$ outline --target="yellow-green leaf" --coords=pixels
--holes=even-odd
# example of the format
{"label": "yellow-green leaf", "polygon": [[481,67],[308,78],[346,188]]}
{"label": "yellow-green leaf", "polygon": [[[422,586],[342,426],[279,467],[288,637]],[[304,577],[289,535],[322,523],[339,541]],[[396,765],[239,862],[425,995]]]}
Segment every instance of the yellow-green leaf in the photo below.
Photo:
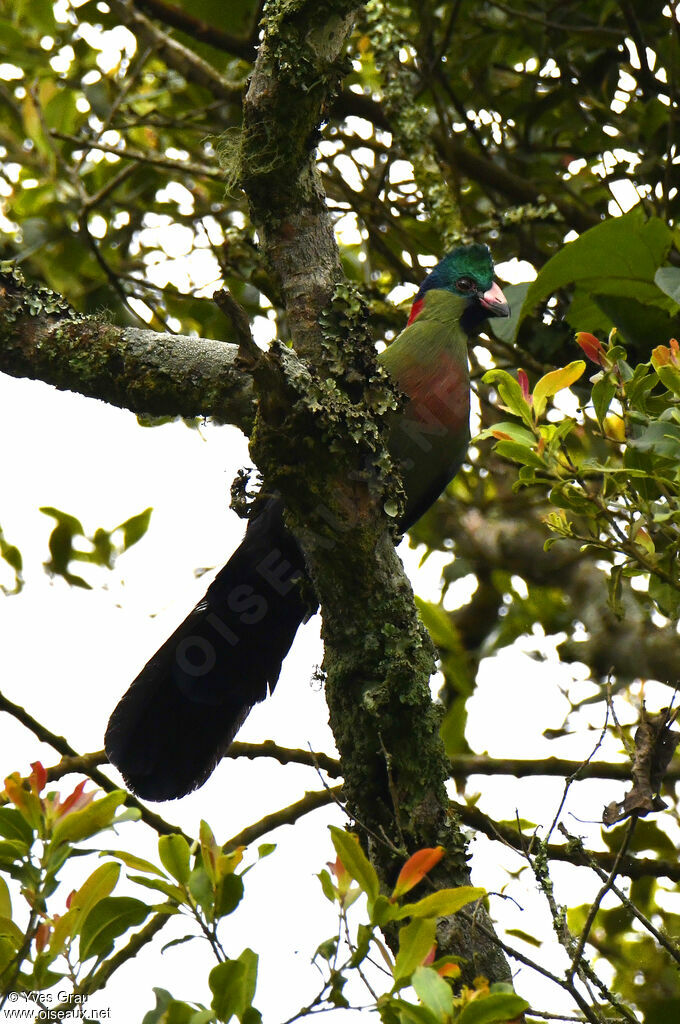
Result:
{"label": "yellow-green leaf", "polygon": [[422,1004],[434,1014],[438,1020],[445,1022],[450,1018],[453,1012],[453,993],[450,985],[441,978],[431,967],[419,967],[413,972],[412,984]]}
{"label": "yellow-green leaf", "polygon": [[11,918],[12,914],[11,900],[9,890],[4,878],[0,877],[0,917],[4,917]]}
{"label": "yellow-green leaf", "polygon": [[440,890],[429,895],[418,902],[401,906],[395,915],[398,920],[408,916],[421,918],[428,917],[443,917],[458,912],[461,908],[469,903],[484,897],[486,893],[484,889],[468,886]]}
{"label": "yellow-green leaf", "polygon": [[[70,902],[70,909],[78,919],[77,925],[83,920],[94,906],[102,899],[109,896],[115,887],[120,873],[120,864],[109,862],[99,866],[73,895]],[[76,927],[71,934],[77,934],[78,927]]]}
{"label": "yellow-green leaf", "polygon": [[159,876],[164,877],[163,872],[155,865],[144,859],[126,851],[112,850],[102,851],[101,856],[111,856],[124,863],[127,867]]}
{"label": "yellow-green leaf", "polygon": [[349,874],[361,887],[367,893],[370,903],[375,900],[379,892],[379,884],[377,875],[360,846],[357,837],[335,826],[330,826],[331,837],[336,852]]}
{"label": "yellow-green leaf", "polygon": [[126,800],[126,794],[121,790],[116,790],[91,804],[82,810],[73,812],[58,821],[52,833],[52,845],[57,845],[64,842],[78,842],[111,826],[117,809]]}
{"label": "yellow-green leaf", "polygon": [[485,373],[482,379],[484,383],[493,384],[498,392],[504,404],[504,408],[520,417],[529,428],[533,428],[533,418],[531,409],[524,396],[520,384],[508,372],[500,369],[491,369]]}
{"label": "yellow-green leaf", "polygon": [[564,367],[550,372],[542,377],[535,386],[533,393],[533,404],[534,412],[537,418],[541,416],[546,406],[547,398],[568,387],[581,377],[586,366],[585,360],[576,360]]}
{"label": "yellow-green leaf", "polygon": [[24,935],[20,928],[8,917],[0,916],[0,935],[8,938],[13,944],[15,949],[18,949],[22,944],[24,940]]}

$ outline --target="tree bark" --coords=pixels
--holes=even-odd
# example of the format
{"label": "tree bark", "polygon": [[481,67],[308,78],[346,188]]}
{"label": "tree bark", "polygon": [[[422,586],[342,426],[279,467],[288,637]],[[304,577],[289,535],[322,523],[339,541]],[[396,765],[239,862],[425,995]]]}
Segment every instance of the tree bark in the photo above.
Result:
{"label": "tree bark", "polygon": [[254,418],[255,405],[251,376],[238,365],[238,345],[115,325],[100,319],[78,315],[60,296],[41,286],[26,285],[20,275],[10,272],[0,273],[0,370],[12,376],[41,380],[63,390],[70,390],[135,412],[159,416],[211,416],[220,422],[234,424],[249,434]]}
{"label": "tree bark", "polygon": [[[391,492],[389,471],[384,470],[385,410],[395,403],[375,362],[373,347],[365,332],[361,304],[341,280],[337,247],[312,153],[316,132],[332,94],[356,4],[337,0],[332,9],[302,0],[294,4],[269,6],[263,39],[245,103],[239,177],[250,202],[251,216],[281,282],[294,345],[310,373],[293,377],[284,365],[280,367],[293,400],[287,409],[263,395],[251,450],[269,488],[283,493],[289,524],[302,544],[322,609],[327,697],[331,723],[341,757],[347,807],[386,891],[390,890],[406,857],[420,847],[443,845],[447,854],[429,877],[437,889],[470,883],[464,837],[452,819],[446,789],[447,763],[439,733],[439,712],[432,703],[428,683],[435,664],[431,640],[417,618],[411,588],[395,550],[384,503]],[[510,979],[509,967],[494,939],[487,913],[481,909],[477,922],[459,915],[438,922],[439,952],[463,958],[463,979],[469,984],[480,973],[493,981]]]}

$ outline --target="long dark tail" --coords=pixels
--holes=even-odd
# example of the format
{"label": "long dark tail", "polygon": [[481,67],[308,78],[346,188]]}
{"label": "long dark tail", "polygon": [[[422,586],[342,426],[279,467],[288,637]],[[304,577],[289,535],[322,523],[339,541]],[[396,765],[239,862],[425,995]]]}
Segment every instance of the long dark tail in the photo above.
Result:
{"label": "long dark tail", "polygon": [[299,581],[305,574],[304,560],[298,544],[283,522],[281,501],[271,499],[249,523],[244,540],[187,618],[147,663],[114,710],[106,732],[106,752],[111,762],[119,768],[128,786],[141,797],[155,801],[180,797],[204,783],[228,748],[253,706],[264,699],[277,683],[282,662],[302,621],[313,610],[303,598]]}

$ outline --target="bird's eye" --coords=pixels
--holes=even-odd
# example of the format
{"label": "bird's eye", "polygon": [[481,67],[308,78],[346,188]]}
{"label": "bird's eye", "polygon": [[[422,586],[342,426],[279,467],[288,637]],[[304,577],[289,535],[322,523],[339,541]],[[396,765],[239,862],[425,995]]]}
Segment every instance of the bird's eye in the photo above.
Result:
{"label": "bird's eye", "polygon": [[475,288],[475,283],[472,278],[468,277],[460,277],[456,282],[456,287],[460,292],[467,293],[473,291]]}

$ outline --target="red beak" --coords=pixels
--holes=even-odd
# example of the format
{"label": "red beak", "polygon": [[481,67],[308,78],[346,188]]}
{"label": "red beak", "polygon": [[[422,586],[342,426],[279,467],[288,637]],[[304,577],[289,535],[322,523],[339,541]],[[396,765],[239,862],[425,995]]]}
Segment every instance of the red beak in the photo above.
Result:
{"label": "red beak", "polygon": [[503,293],[498,284],[494,282],[489,289],[480,296],[479,300],[482,307],[486,310],[490,316],[506,317],[510,315],[510,307]]}

